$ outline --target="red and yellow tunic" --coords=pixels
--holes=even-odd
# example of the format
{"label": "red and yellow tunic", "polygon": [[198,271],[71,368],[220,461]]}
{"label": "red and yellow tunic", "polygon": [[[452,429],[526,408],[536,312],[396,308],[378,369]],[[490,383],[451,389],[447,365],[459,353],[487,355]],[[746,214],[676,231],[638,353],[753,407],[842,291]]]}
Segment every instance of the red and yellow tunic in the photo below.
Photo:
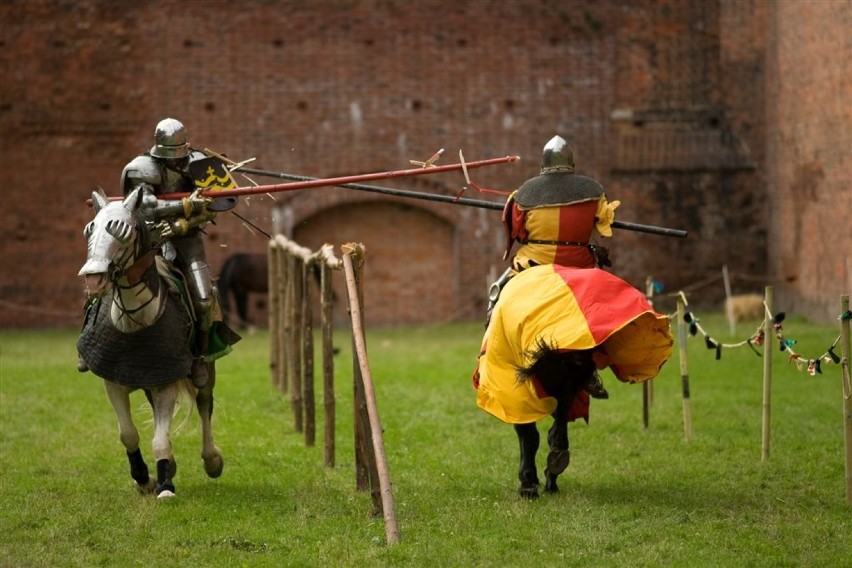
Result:
{"label": "red and yellow tunic", "polygon": [[610,226],[614,216],[614,209],[621,203],[617,201],[610,203],[603,194],[599,199],[586,201],[569,205],[525,209],[513,202],[511,208],[513,237],[522,244],[514,256],[512,265],[515,270],[522,270],[531,266],[545,264],[556,264],[581,268],[595,268],[595,259],[588,246],[593,230],[608,238],[612,234]]}
{"label": "red and yellow tunic", "polygon": [[527,181],[509,197],[503,211],[503,223],[506,230],[507,244],[503,259],[507,259],[514,241],[521,245],[512,261],[512,267],[519,271],[534,265],[553,264],[583,268],[591,268],[596,266],[595,258],[589,246],[594,231],[607,238],[612,235],[611,225],[614,219],[614,212],[620,201],[609,202],[601,185],[591,178],[571,173],[545,173]]}

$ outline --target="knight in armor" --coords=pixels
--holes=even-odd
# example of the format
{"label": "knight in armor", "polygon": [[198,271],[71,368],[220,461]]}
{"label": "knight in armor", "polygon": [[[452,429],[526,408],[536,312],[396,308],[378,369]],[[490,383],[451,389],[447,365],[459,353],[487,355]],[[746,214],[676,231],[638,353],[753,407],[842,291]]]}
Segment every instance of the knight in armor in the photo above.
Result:
{"label": "knight in armor", "polygon": [[[608,201],[602,186],[592,178],[576,174],[572,147],[557,134],[544,147],[539,175],[528,180],[509,196],[503,211],[502,219],[506,234],[506,248],[502,259],[507,260],[515,242],[520,244],[507,271],[489,288],[488,321],[502,289],[511,277],[523,270],[537,265],[550,264],[580,268],[587,268],[611,266],[607,249],[591,242],[593,236],[611,237],[615,209],[620,205],[619,201]],[[607,393],[599,381],[587,389],[592,396],[605,397]]]}
{"label": "knight in armor", "polygon": [[[157,124],[154,135],[154,144],[149,151],[131,160],[121,172],[120,184],[124,197],[139,187],[143,192],[143,209],[146,222],[156,228],[162,241],[160,246],[164,258],[172,262],[184,275],[192,302],[196,329],[194,351],[195,358],[190,376],[197,389],[208,383],[208,373],[204,358],[207,354],[210,328],[216,320],[221,319],[202,237],[202,229],[216,214],[208,209],[211,199],[202,196],[190,171],[191,163],[209,159],[206,155],[189,147],[185,126],[177,119],[167,118]],[[158,196],[171,193],[190,193],[189,198],[164,200]],[[81,359],[77,367],[82,371],[87,370],[87,364]]]}

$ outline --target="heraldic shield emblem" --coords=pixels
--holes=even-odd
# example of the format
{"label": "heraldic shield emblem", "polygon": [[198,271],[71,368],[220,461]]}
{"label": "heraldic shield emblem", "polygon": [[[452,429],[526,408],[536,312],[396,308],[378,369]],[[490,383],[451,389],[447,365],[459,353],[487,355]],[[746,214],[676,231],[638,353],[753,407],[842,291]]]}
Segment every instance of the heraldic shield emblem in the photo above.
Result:
{"label": "heraldic shield emblem", "polygon": [[191,161],[189,165],[190,173],[193,179],[196,188],[206,191],[214,191],[237,188],[237,186],[224,163],[217,159],[212,157],[204,157],[199,159]]}
{"label": "heraldic shield emblem", "polygon": [[[194,182],[195,188],[204,191],[215,191],[235,189],[237,186],[225,164],[217,158],[205,156],[198,159],[190,160],[189,170]],[[216,211],[225,211],[234,207],[238,199],[237,197],[215,198],[209,209]]]}

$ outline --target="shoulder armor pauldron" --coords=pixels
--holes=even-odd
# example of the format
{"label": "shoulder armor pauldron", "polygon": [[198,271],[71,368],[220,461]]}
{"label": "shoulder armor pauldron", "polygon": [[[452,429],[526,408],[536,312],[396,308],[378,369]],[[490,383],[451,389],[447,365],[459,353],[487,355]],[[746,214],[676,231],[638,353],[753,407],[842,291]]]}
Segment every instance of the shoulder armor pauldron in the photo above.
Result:
{"label": "shoulder armor pauldron", "polygon": [[120,185],[123,194],[126,195],[131,191],[141,185],[151,188],[159,186],[163,180],[160,165],[149,155],[143,154],[135,158],[125,166],[121,174]]}

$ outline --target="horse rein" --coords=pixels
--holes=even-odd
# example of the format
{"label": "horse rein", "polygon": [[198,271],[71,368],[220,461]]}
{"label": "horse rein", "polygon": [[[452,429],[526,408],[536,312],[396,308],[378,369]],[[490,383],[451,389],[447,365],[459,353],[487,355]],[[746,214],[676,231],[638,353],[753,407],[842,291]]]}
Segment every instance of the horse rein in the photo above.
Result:
{"label": "horse rein", "polygon": [[[154,259],[158,251],[156,248],[148,251],[140,257],[131,265],[125,269],[115,271],[112,278],[112,283],[114,288],[122,290],[130,290],[147,285],[143,280],[144,275],[150,270],[154,263]],[[161,297],[161,291],[159,288],[156,292],[152,290],[151,297],[146,301],[140,305],[132,309],[124,305],[121,294],[113,294],[113,300],[118,305],[122,314],[139,326],[143,323],[134,319],[133,314],[137,313],[145,308],[155,300]],[[121,285],[118,280],[122,275],[127,279],[128,285]],[[133,295],[139,295],[140,291]]]}

